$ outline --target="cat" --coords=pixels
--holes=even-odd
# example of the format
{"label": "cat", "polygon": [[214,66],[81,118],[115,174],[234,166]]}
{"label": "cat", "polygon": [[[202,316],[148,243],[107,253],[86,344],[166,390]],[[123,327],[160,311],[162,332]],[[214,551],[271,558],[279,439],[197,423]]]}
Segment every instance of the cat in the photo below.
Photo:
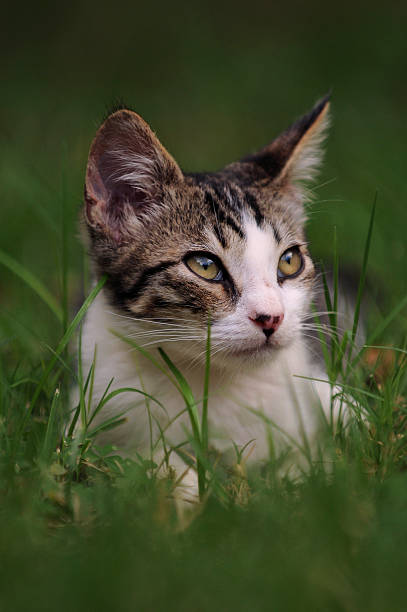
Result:
{"label": "cat", "polygon": [[[210,444],[221,453],[229,453],[234,442],[239,449],[249,442],[246,460],[260,464],[269,457],[271,429],[275,449],[317,438],[321,420],[321,411],[329,412],[330,385],[308,379],[326,379],[323,366],[313,358],[306,337],[316,273],[305,236],[307,189],[304,185],[313,179],[321,163],[323,142],[329,121],[329,95],[264,148],[214,173],[184,173],[143,119],[134,112],[123,108],[108,116],[96,134],[89,152],[82,219],[95,277],[106,275],[107,282],[87,313],[82,336],[82,360],[85,373],[95,364],[92,404],[95,408],[112,378],[109,391],[125,387],[143,390],[161,403],[149,402],[150,415],[142,396],[130,391],[118,394],[104,406],[95,421],[99,423],[125,412],[127,421],[99,436],[99,444],[114,444],[124,452],[148,456],[152,438],[159,439],[158,425],[164,430],[168,448],[187,440],[188,417],[182,411],[185,405],[177,389],[155,365],[126,342],[125,337],[159,356],[155,349],[161,346],[187,379],[198,401],[202,400],[208,323],[209,315],[212,341],[209,404]],[[194,477],[174,451],[169,458],[177,471]],[[157,458],[163,445],[157,444]]]}

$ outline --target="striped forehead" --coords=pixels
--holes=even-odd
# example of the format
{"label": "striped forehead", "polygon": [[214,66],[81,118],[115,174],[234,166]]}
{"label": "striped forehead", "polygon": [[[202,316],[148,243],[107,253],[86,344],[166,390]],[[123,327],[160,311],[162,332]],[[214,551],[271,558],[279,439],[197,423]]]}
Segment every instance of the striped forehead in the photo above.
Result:
{"label": "striped forehead", "polygon": [[281,239],[278,227],[279,223],[274,223],[268,215],[266,219],[261,210],[261,206],[254,192],[236,185],[222,182],[212,182],[206,184],[204,190],[204,200],[208,213],[212,219],[212,229],[218,241],[225,249],[238,238],[246,240],[246,227],[247,220],[259,228],[266,226],[272,229],[275,241],[279,243]]}

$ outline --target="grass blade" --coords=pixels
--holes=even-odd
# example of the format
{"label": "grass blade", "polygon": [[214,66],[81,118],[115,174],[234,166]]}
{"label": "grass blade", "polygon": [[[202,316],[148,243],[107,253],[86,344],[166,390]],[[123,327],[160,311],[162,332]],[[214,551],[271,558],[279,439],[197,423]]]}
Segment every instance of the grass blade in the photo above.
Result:
{"label": "grass blade", "polygon": [[153,357],[149,352],[130,338],[124,336],[113,329],[109,329],[111,333],[124,342],[125,342],[142,354],[145,357],[160,371],[167,377],[178,390],[182,394],[181,390],[176,379],[162,366],[160,362]]}
{"label": "grass blade", "polygon": [[369,255],[371,241],[377,201],[377,192],[376,192],[372,208],[367,236],[365,246],[363,261],[356,302],[351,340],[353,345],[356,335],[359,321],[360,313],[361,301],[364,289],[366,276],[368,259]]}
{"label": "grass blade", "polygon": [[60,392],[58,387],[55,391],[48,420],[45,436],[41,453],[41,456],[44,461],[48,461],[54,448],[53,439],[55,436],[57,428],[56,429],[57,417],[57,409],[59,406]]}
{"label": "grass blade", "polygon": [[383,321],[380,325],[377,326],[373,333],[369,336],[368,341],[371,345],[383,332],[387,327],[393,320],[407,305],[407,294],[392,310],[389,314]]}
{"label": "grass blade", "polygon": [[50,291],[45,287],[43,283],[22,265],[7,254],[0,250],[0,262],[22,280],[38,295],[54,314],[61,324],[63,321],[63,312],[61,308]]}
{"label": "grass blade", "polygon": [[[68,323],[69,312],[68,303],[68,239],[67,232],[68,232],[66,216],[66,202],[67,198],[66,195],[67,191],[66,187],[65,164],[64,162],[61,174],[61,205],[60,209],[61,219],[61,269],[62,301],[63,323],[63,332],[65,333]],[[64,146],[63,160],[66,161],[66,147]]]}
{"label": "grass blade", "polygon": [[[198,484],[199,496],[202,501],[205,494],[207,481],[206,474],[207,457],[203,443],[202,432],[200,425],[198,412],[196,402],[192,391],[187,381],[175,365],[167,355],[162,348],[158,348],[161,356],[176,379],[178,383],[187,408],[192,428],[193,435],[190,442],[195,452],[196,458],[196,466],[198,478]],[[207,379],[206,384],[209,384],[209,371],[208,369]],[[208,355],[206,360],[210,361]],[[206,425],[206,433],[207,431],[207,423]]]}
{"label": "grass blade", "polygon": [[194,438],[201,444],[201,435],[198,411],[197,410],[196,402],[191,389],[185,378],[181,373],[162,348],[159,348],[158,351],[177,381],[189,413],[194,434]]}
{"label": "grass blade", "polygon": [[165,413],[165,409],[161,402],[155,398],[151,395],[139,389],[130,387],[125,387],[114,390],[107,395],[103,397],[93,412],[87,424],[88,428],[89,427],[97,415],[108,402],[112,399],[118,395],[126,392],[130,392],[138,394],[152,401],[158,405]]}
{"label": "grass blade", "polygon": [[67,345],[76,329],[92,303],[103,287],[106,281],[106,277],[104,275],[91,292],[84,302],[60,341],[56,349],[53,357],[48,364],[36,388],[33,396],[24,416],[15,440],[16,444],[18,444],[25,426],[35,406],[47,380],[59,357]]}
{"label": "grass blade", "polygon": [[206,457],[208,450],[208,400],[210,376],[210,363],[211,341],[211,323],[210,314],[208,313],[207,333],[206,352],[205,365],[204,388],[201,425],[202,448]]}

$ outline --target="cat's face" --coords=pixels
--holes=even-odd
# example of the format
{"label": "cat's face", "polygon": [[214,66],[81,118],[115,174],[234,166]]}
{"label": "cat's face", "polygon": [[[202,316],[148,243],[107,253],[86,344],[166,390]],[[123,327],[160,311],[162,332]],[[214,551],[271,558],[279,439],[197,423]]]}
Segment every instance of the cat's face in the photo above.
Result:
{"label": "cat's face", "polygon": [[127,328],[135,341],[144,346],[171,346],[172,352],[189,359],[204,358],[209,313],[211,323],[212,355],[217,363],[268,357],[294,340],[301,332],[301,323],[308,313],[314,270],[305,242],[303,196],[296,181],[309,177],[317,161],[317,148],[324,127],[328,103],[324,100],[265,149],[216,173],[185,176],[142,119],[130,111],[119,111],[109,117],[98,132],[90,151],[85,194],[85,216],[90,238],[90,247],[98,273],[107,273],[107,297],[117,313],[127,317]]}

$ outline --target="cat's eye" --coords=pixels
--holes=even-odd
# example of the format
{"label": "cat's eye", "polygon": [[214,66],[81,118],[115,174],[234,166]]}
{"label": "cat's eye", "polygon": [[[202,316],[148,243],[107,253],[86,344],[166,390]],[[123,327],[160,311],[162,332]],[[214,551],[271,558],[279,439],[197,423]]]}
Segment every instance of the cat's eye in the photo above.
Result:
{"label": "cat's eye", "polygon": [[213,259],[209,255],[201,254],[194,254],[188,256],[185,261],[188,268],[197,275],[209,281],[219,281],[223,280],[223,272],[221,266]]}
{"label": "cat's eye", "polygon": [[279,261],[277,275],[280,280],[296,276],[302,271],[304,265],[303,258],[300,251],[298,247],[293,247],[286,250],[281,256]]}

